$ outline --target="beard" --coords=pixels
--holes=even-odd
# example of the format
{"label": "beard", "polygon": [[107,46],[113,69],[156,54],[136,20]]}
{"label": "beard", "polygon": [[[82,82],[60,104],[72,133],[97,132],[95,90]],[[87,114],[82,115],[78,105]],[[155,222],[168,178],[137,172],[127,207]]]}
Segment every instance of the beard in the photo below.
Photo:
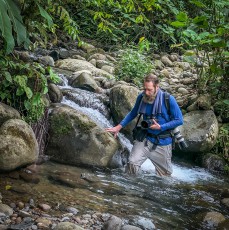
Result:
{"label": "beard", "polygon": [[156,97],[156,93],[152,95],[148,95],[144,94],[143,96],[143,100],[144,102],[149,104],[153,104]]}

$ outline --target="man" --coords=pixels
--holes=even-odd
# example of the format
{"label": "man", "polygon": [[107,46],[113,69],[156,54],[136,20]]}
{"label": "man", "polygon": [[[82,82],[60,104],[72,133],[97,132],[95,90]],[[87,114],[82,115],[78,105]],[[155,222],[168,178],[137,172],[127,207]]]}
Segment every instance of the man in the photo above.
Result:
{"label": "man", "polygon": [[137,97],[136,102],[133,108],[126,116],[117,126],[110,128],[105,129],[109,132],[114,133],[115,138],[119,131],[135,118],[139,113],[143,115],[143,120],[151,120],[152,124],[147,130],[147,134],[146,138],[142,141],[134,141],[134,144],[130,154],[129,161],[127,167],[128,172],[132,174],[136,174],[139,170],[141,166],[148,157],[154,165],[156,170],[156,174],[163,176],[170,176],[172,173],[171,156],[172,158],[172,140],[171,131],[178,126],[183,124],[183,119],[181,111],[174,97],[171,94],[169,99],[170,107],[170,112],[166,107],[164,98],[165,96],[164,92],[160,89],[159,85],[159,81],[156,75],[150,74],[144,78],[144,91]]}

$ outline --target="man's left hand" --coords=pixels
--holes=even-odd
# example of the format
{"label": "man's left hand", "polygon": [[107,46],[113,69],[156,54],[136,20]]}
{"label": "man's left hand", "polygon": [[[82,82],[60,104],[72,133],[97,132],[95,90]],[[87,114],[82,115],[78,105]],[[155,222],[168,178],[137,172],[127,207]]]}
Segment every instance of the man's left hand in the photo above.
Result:
{"label": "man's left hand", "polygon": [[150,128],[156,130],[160,130],[161,128],[160,124],[157,123],[155,119],[153,119],[153,123],[154,121],[153,125],[150,126]]}

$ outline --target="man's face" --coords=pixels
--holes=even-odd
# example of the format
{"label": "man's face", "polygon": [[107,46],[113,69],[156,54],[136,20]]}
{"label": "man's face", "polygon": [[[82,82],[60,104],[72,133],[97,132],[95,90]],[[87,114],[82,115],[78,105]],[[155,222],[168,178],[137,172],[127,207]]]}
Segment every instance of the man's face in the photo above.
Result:
{"label": "man's face", "polygon": [[153,103],[154,99],[155,99],[158,88],[158,86],[154,86],[156,85],[152,82],[144,82],[144,101],[147,103]]}

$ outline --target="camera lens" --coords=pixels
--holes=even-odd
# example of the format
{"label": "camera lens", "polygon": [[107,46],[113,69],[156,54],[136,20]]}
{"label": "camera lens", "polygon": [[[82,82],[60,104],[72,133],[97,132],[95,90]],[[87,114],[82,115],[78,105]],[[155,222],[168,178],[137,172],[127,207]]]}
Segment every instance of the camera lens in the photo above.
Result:
{"label": "camera lens", "polygon": [[150,120],[144,120],[141,122],[141,126],[143,129],[147,129],[154,123]]}

